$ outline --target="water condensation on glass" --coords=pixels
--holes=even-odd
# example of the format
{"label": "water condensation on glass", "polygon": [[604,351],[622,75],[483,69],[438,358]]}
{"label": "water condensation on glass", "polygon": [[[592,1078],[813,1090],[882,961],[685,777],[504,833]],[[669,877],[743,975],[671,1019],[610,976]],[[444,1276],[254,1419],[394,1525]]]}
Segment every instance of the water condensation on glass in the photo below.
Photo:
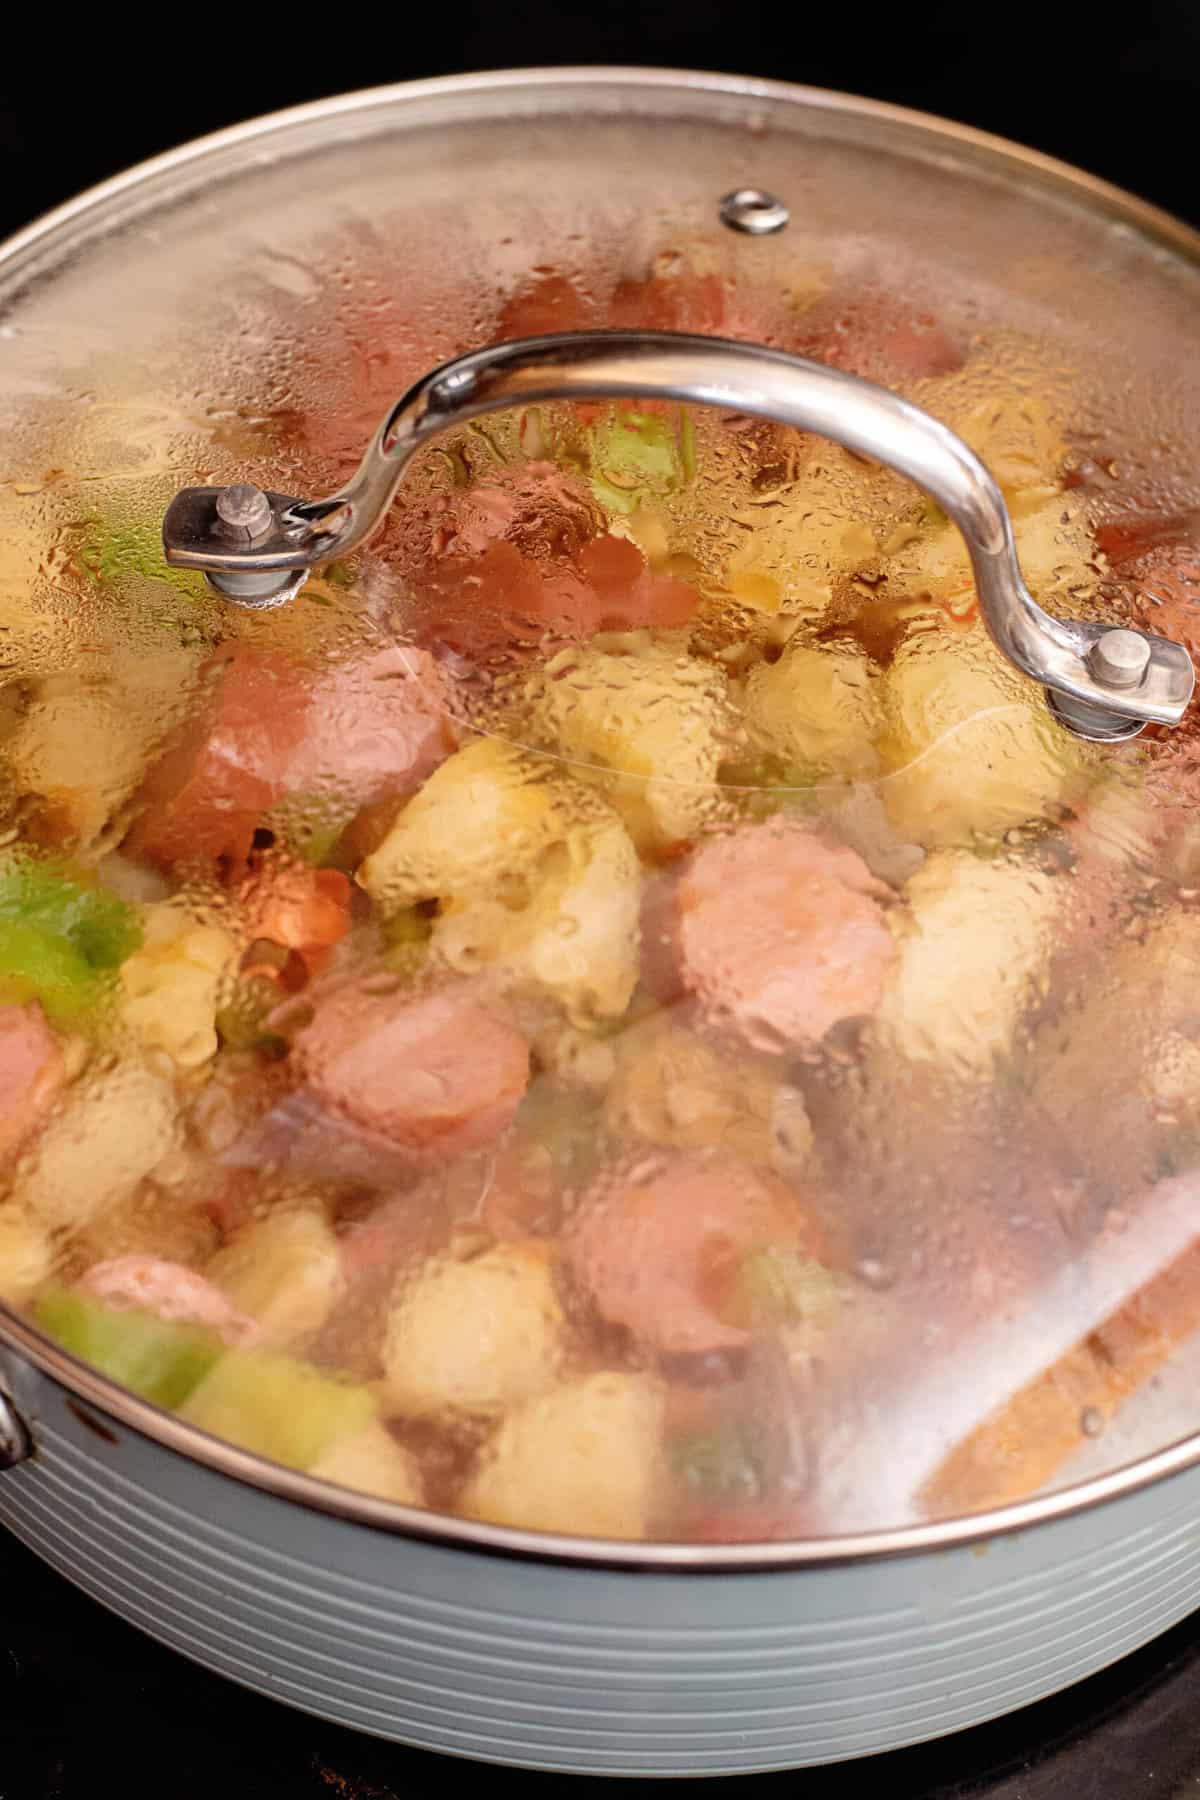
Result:
{"label": "water condensation on glass", "polygon": [[[0,1224],[2,1292],[69,1343],[83,1301],[216,1335],[226,1355],[152,1339],[157,1400],[275,1459],[368,1491],[510,1525],[708,1541],[835,1532],[970,1511],[1123,1462],[1197,1425],[1186,1369],[1200,1308],[1192,1217],[1200,1132],[1200,868],[1193,727],[1110,752],[1069,740],[987,639],[954,528],[899,478],[832,445],[734,414],[655,407],[525,408],[444,438],[420,459],[380,537],[274,615],[241,615],[161,559],[160,515],[179,486],[246,479],[311,498],[346,479],[387,406],[433,365],[495,337],[610,324],[715,331],[826,357],[902,389],[969,440],[1003,485],[1029,586],[1057,614],[1149,622],[1196,645],[1194,274],[1059,200],[819,135],[579,118],[425,131],[371,140],[286,163],[135,221],[8,302],[0,345],[0,1011],[13,1096]],[[793,222],[779,238],[744,239],[719,228],[718,195],[747,183],[782,194]],[[86,1343],[132,1369],[108,1327]]]}

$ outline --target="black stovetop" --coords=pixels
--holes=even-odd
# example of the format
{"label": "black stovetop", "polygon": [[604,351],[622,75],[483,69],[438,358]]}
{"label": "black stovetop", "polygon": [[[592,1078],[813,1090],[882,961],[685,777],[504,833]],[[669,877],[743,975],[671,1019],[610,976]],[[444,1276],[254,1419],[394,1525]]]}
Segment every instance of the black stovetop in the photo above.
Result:
{"label": "black stovetop", "polygon": [[[487,1783],[486,1793],[548,1799],[557,1788],[581,1796],[600,1781],[452,1764],[440,1757],[378,1742],[283,1708],[198,1669],[104,1612],[0,1532],[0,1800],[152,1800],[404,1800],[475,1775]],[[817,1771],[725,1780],[720,1793],[768,1797],[772,1786],[814,1800],[860,1794],[874,1800],[1192,1800],[1200,1796],[1200,1613],[1152,1645],[1083,1685],[993,1724],[903,1752]],[[678,1784],[646,1781],[625,1786],[662,1790]]]}

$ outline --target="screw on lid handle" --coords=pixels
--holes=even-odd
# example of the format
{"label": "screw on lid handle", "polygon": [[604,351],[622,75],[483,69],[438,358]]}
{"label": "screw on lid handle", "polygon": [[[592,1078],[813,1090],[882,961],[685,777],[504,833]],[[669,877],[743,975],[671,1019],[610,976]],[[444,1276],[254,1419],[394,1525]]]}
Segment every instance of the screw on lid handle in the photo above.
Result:
{"label": "screw on lid handle", "polygon": [[[1007,509],[995,479],[965,443],[925,412],[884,388],[824,365],[756,345],[674,333],[591,331],[508,342],[463,355],[426,375],[399,400],[379,426],[355,475],[339,494],[310,502],[270,492],[260,496],[271,509],[271,523],[245,489],[187,488],[174,499],[164,519],[163,540],[168,564],[203,570],[215,588],[243,605],[272,607],[294,596],[311,568],[348,554],[376,529],[390,506],[412,455],[436,434],[495,410],[557,400],[661,398],[712,406],[768,419],[832,439],[909,477],[938,503],[962,533],[970,554],[983,615],[995,642],[1018,669],[1047,688],[1056,716],[1077,735],[1112,741],[1134,736],[1149,722],[1178,724],[1191,697],[1195,673],[1185,648],[1167,639],[1051,616],[1037,604],[1022,580]],[[1134,675],[1129,645],[1110,654],[1113,635],[1136,640],[1144,666]]]}

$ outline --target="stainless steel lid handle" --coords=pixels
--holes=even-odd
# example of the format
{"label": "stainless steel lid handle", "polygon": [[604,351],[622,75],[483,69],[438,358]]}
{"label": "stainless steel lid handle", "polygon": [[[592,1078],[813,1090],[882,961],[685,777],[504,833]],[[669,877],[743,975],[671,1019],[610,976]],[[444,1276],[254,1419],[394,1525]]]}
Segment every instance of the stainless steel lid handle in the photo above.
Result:
{"label": "stainless steel lid handle", "polygon": [[754,415],[826,437],[898,470],[925,491],[960,529],[969,549],[983,615],[998,646],[1021,671],[1044,686],[1057,717],[1079,735],[1109,742],[1134,736],[1148,723],[1178,724],[1191,697],[1195,671],[1184,647],[1153,635],[1053,617],[1039,606],[1023,583],[1004,497],[987,469],[964,442],[925,412],[886,389],[823,365],[754,345],[684,334],[595,332],[520,340],[477,350],[447,363],[415,384],[383,420],[354,476],[341,493],[313,502],[247,487],[186,489],[171,503],[162,527],[167,561],[174,566],[203,570],[216,590],[244,605],[267,608],[293,597],[312,568],[346,555],[375,531],[391,503],[411,458],[431,437],[484,414],[512,406],[561,400],[663,398]]}

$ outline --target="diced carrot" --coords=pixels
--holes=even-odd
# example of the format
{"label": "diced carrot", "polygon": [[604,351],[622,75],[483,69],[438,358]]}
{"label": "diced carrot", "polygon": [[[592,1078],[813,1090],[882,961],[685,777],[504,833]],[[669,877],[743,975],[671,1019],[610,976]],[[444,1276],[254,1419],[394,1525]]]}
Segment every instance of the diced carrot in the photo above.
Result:
{"label": "diced carrot", "polygon": [[260,859],[238,894],[252,936],[297,952],[303,959],[310,973],[316,973],[327,961],[329,952],[349,930],[352,889],[348,878],[338,870],[312,868],[307,865],[275,858]]}

